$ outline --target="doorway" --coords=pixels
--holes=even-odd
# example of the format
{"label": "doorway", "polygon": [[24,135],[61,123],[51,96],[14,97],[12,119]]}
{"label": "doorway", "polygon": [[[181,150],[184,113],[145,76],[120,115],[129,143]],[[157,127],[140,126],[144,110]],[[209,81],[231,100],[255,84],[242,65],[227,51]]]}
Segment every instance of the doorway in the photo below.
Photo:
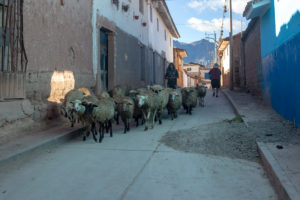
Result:
{"label": "doorway", "polygon": [[108,90],[108,31],[105,29],[101,28],[100,31],[100,71],[101,89],[104,90]]}

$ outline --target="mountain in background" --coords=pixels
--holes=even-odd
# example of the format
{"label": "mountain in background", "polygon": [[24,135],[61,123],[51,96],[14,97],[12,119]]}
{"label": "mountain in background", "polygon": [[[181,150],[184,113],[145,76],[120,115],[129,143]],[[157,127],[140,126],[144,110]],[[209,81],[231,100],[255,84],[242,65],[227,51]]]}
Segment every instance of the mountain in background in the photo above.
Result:
{"label": "mountain in background", "polygon": [[184,63],[188,63],[190,62],[197,63],[210,67],[210,63],[214,60],[214,43],[207,41],[209,40],[201,39],[203,40],[193,42],[191,43],[185,43],[173,40],[173,46],[181,49],[185,49],[187,51],[188,57],[184,58]]}

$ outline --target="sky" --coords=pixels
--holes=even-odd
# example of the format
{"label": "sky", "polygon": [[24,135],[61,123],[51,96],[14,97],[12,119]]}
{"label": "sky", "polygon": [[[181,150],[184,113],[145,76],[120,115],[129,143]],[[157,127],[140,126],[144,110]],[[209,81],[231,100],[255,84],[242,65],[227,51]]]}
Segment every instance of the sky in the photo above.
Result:
{"label": "sky", "polygon": [[[217,40],[219,38],[223,15],[223,11],[225,0],[166,0],[168,7],[172,17],[181,37],[177,40],[181,42],[189,43],[203,39],[207,37],[212,37],[215,30],[217,35]],[[232,0],[232,4],[233,30],[233,34],[240,32],[241,30],[245,30],[248,22],[242,15],[243,12],[246,5],[249,0]],[[229,13],[228,6],[229,0],[226,0],[227,12],[225,13],[223,38],[228,36],[229,26]]]}

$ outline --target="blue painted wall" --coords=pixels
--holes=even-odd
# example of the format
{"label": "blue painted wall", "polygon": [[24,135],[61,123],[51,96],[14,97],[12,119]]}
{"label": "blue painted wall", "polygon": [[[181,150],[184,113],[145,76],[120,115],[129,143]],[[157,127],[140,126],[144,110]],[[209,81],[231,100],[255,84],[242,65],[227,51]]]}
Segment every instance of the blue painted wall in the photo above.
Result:
{"label": "blue painted wall", "polygon": [[276,27],[274,1],[271,1],[270,9],[261,18],[261,22],[260,26],[261,30],[261,44],[262,66],[262,83],[264,98],[271,103],[274,109],[285,118],[295,123],[300,128],[300,12],[298,11],[293,14],[288,23],[281,26],[279,34],[276,37]]}
{"label": "blue painted wall", "polygon": [[269,54],[273,51],[276,46],[276,36],[275,17],[274,2],[271,0],[271,3],[270,8],[260,20],[260,29],[261,33],[260,38],[261,36],[261,54],[262,58]]}

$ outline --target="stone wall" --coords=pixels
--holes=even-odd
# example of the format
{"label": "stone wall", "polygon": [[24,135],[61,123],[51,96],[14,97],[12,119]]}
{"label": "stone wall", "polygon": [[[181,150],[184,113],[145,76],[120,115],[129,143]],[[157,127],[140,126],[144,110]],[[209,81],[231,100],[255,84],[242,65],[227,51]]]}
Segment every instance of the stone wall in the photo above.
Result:
{"label": "stone wall", "polygon": [[261,81],[261,64],[260,37],[260,30],[259,21],[260,20],[256,19],[251,22],[250,22],[245,34],[242,39],[242,46],[241,46],[243,62],[242,66],[240,69],[240,73],[242,78],[241,85],[251,92],[254,95],[261,95],[261,86],[262,88]]}
{"label": "stone wall", "polygon": [[24,2],[24,39],[25,47],[28,58],[26,92],[26,96],[33,104],[36,112],[34,116],[36,119],[49,117],[49,113],[45,114],[50,110],[56,110],[55,106],[64,95],[65,93],[74,88],[85,87],[92,88],[95,84],[95,80],[93,76],[92,59],[92,27],[91,23],[92,17],[92,0],[80,1],[70,1],[72,0],[58,1],[54,0],[42,1],[29,0]]}

